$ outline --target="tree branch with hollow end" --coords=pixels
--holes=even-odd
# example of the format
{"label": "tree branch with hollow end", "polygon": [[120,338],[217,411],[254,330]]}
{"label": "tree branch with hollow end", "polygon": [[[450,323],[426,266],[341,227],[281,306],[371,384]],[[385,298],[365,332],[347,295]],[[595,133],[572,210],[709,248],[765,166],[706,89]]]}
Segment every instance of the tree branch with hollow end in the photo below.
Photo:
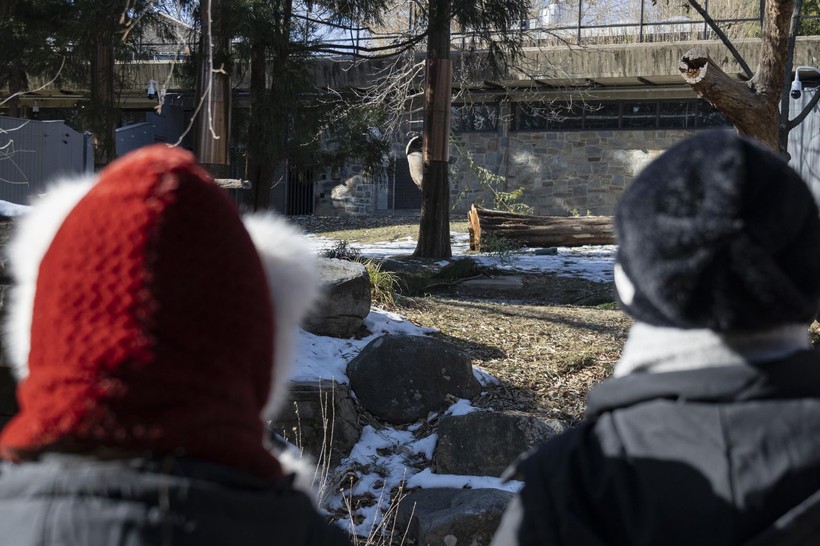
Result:
{"label": "tree branch with hollow end", "polygon": [[777,102],[772,102],[755,90],[752,80],[743,82],[726,74],[711,58],[703,47],[696,47],[686,52],[680,60],[679,69],[684,79],[696,91],[726,116],[739,132],[756,138],[773,149],[777,150]]}

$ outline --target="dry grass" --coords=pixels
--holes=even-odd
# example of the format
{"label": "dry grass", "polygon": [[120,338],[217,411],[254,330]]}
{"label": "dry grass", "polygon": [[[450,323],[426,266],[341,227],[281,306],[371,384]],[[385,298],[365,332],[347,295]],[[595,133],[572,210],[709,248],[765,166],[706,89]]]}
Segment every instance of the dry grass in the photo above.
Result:
{"label": "dry grass", "polygon": [[[312,233],[333,239],[359,243],[371,243],[393,241],[409,237],[417,238],[419,229],[418,216],[380,216],[358,217],[331,217],[299,216],[291,217],[292,221],[303,227],[307,232]],[[467,233],[467,221],[452,221],[450,231]]]}
{"label": "dry grass", "polygon": [[[425,295],[397,298],[390,308],[418,324],[440,329],[438,336],[455,344],[467,353],[474,363],[501,380],[501,386],[491,388],[473,404],[503,409],[513,409],[575,422],[581,418],[585,409],[585,397],[590,388],[608,376],[620,353],[631,320],[613,306],[610,285],[545,273],[524,276],[524,286],[521,290],[489,292],[485,289],[471,290],[459,284],[440,286],[422,291]],[[330,218],[316,217],[297,217],[296,221],[308,231],[327,237],[354,242],[379,242],[417,235],[417,217]],[[428,277],[436,268],[430,260],[402,259],[398,267],[405,276],[420,272]],[[466,222],[452,222],[450,231],[466,231]]]}
{"label": "dry grass", "polygon": [[585,397],[590,388],[608,376],[619,355],[631,321],[621,311],[598,308],[523,301],[508,303],[503,295],[484,294],[490,298],[463,299],[449,295],[433,295],[409,300],[401,299],[394,310],[420,325],[436,327],[440,330],[439,336],[457,345],[471,357],[472,362],[501,380],[502,385],[488,390],[487,395],[473,402],[477,405],[519,410],[574,422],[581,418],[585,409]]}

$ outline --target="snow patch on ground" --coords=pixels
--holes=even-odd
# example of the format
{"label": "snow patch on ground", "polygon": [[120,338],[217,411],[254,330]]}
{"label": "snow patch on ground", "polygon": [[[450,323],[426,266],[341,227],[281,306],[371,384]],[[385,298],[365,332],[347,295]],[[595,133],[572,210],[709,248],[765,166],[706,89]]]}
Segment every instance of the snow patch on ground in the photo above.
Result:
{"label": "snow patch on ground", "polygon": [[[327,509],[334,512],[347,510],[348,516],[337,523],[361,536],[372,536],[401,491],[409,487],[495,488],[516,493],[524,485],[518,481],[503,481],[496,477],[443,475],[433,473],[430,467],[438,437],[427,424],[440,415],[434,414],[427,419],[404,427],[386,426],[378,429],[370,425],[364,427],[361,437],[350,453],[334,471],[336,476],[345,476],[336,491],[328,491],[324,501]],[[323,337],[301,331],[298,339],[294,378],[301,381],[331,380],[347,385],[346,366],[368,343],[383,335],[429,335],[437,330],[419,326],[399,315],[374,307],[364,322],[371,335],[358,340]],[[616,250],[615,245],[572,248],[559,247],[553,255],[545,255],[533,249],[523,249],[505,256],[469,252],[467,234],[453,234],[452,247],[454,257],[469,256],[481,264],[515,272],[549,272],[563,276],[578,277],[599,282],[611,282]],[[383,243],[365,244],[350,243],[350,248],[359,252],[362,258],[383,258],[414,253],[416,242],[412,237]],[[458,400],[444,411],[442,415],[463,415],[478,410],[467,400]],[[316,252],[320,253],[337,245],[338,241],[310,235],[308,240]],[[482,386],[497,384],[498,380],[483,369],[473,366],[473,373]],[[371,502],[345,509],[353,497],[371,497]]]}
{"label": "snow patch on ground", "polygon": [[[560,276],[577,277],[598,282],[611,282],[613,278],[613,268],[617,245],[602,245],[578,247],[557,247],[555,255],[540,255],[540,249],[525,248],[502,256],[491,253],[479,253],[469,251],[468,235],[464,233],[454,233],[451,242],[453,257],[472,257],[480,264],[514,272],[549,272]],[[374,258],[381,259],[392,256],[413,254],[417,242],[410,237],[394,241],[368,244],[350,243],[349,247],[353,250],[358,251],[363,258]],[[337,245],[338,241],[310,235],[308,239],[318,254]],[[445,260],[441,265],[447,265]]]}

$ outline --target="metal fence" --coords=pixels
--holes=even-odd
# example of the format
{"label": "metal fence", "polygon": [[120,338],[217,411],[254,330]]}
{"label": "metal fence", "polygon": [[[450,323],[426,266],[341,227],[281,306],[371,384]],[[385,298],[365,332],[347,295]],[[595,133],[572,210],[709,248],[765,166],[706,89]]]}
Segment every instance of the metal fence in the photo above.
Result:
{"label": "metal fence", "polygon": [[43,192],[50,182],[61,176],[74,176],[93,171],[93,153],[91,140],[89,136],[76,132],[61,121],[40,121],[6,117],[0,117],[0,200],[21,204],[29,204],[29,197]]}
{"label": "metal fence", "polygon": [[295,169],[289,169],[286,200],[286,215],[311,215],[314,211],[314,178],[311,170],[307,170],[303,171]]}
{"label": "metal fence", "polygon": [[[529,30],[527,37],[530,41],[582,45],[624,43],[663,42],[716,39],[715,35],[704,18],[686,2],[661,2],[650,0],[612,1],[552,0],[547,3],[543,3],[536,16],[522,25]],[[763,1],[701,0],[702,8],[731,38],[738,38],[759,36],[763,21]]]}
{"label": "metal fence", "polygon": [[408,161],[405,157],[398,157],[395,162],[395,168],[389,190],[387,201],[389,207],[393,210],[420,210],[422,198],[422,193],[412,180],[410,173]]}
{"label": "metal fence", "polygon": [[[718,38],[703,17],[687,1],[673,2],[650,0],[541,0],[536,2],[530,18],[520,22],[520,32],[526,45],[580,45],[713,40]],[[764,17],[764,0],[700,0],[701,7],[730,38],[751,38],[760,36]],[[335,46],[342,46],[354,56],[363,52],[358,49],[393,43],[407,37],[401,34],[374,32],[365,28],[353,28],[343,37],[333,33],[316,45],[325,45],[331,52]],[[190,55],[186,47],[165,43],[137,43],[134,55],[134,60],[185,60]],[[454,29],[451,35],[451,46],[455,51],[483,47],[476,32]],[[820,27],[820,11],[805,6],[801,17],[804,22],[813,21],[812,25],[801,29],[801,33],[817,33],[812,27]],[[317,55],[334,55],[319,48]]]}

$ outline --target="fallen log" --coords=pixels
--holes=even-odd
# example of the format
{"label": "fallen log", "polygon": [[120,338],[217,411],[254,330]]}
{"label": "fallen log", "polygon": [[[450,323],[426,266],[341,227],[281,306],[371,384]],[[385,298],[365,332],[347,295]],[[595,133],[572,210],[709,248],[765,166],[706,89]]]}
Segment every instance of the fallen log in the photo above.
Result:
{"label": "fallen log", "polygon": [[533,216],[488,209],[472,205],[468,215],[469,248],[474,251],[482,251],[482,239],[502,239],[521,246],[538,247],[598,245],[615,243],[612,218],[607,216],[585,216],[571,217],[549,216]]}
{"label": "fallen log", "polygon": [[215,178],[214,181],[217,185],[225,189],[251,189],[252,185],[251,181],[242,179]]}

